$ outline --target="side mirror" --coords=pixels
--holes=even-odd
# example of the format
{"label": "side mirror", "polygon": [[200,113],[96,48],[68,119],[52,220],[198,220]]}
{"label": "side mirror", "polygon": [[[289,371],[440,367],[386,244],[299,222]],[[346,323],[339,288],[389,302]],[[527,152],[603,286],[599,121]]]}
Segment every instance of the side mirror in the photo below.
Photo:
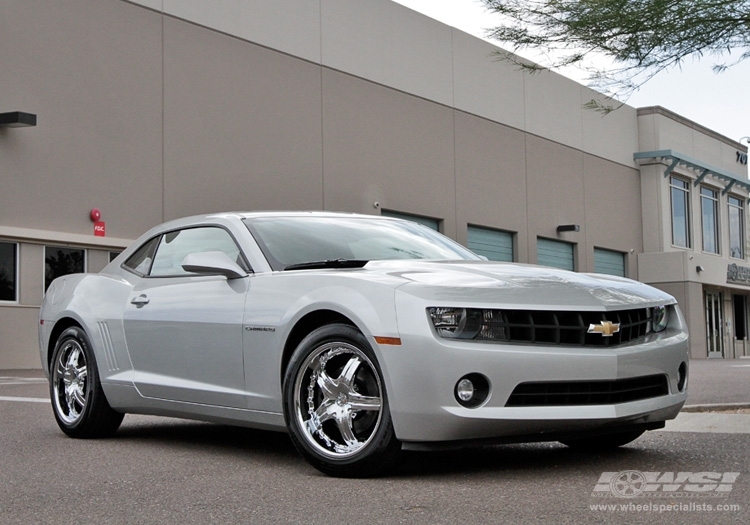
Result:
{"label": "side mirror", "polygon": [[181,265],[184,270],[190,272],[205,275],[222,275],[229,279],[241,278],[247,276],[247,272],[243,269],[225,253],[220,251],[212,251],[208,252],[192,253],[186,256]]}

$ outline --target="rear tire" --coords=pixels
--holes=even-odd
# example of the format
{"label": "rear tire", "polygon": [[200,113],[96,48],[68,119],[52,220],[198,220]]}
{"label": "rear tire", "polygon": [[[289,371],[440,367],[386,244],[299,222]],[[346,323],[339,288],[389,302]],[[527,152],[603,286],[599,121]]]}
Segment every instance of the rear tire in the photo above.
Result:
{"label": "rear tire", "polygon": [[57,422],[62,431],[69,436],[77,438],[96,438],[109,436],[118,429],[125,415],[112,409],[107,401],[101,386],[95,357],[88,338],[84,330],[78,327],[72,327],[65,330],[58,339],[53,355],[50,380],[50,395],[54,414]]}
{"label": "rear tire", "polygon": [[325,474],[341,477],[369,477],[383,473],[392,467],[398,456],[401,446],[394,433],[383,376],[374,354],[365,337],[351,325],[333,324],[316,329],[301,342],[292,356],[284,378],[284,410],[287,426],[294,445],[310,464]]}

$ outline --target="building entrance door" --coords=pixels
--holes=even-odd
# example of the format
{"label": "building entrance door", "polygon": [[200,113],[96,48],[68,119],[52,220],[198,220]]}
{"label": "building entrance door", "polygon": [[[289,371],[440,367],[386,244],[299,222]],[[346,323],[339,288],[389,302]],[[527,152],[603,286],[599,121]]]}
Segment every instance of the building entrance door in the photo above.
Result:
{"label": "building entrance door", "polygon": [[722,358],[724,355],[724,328],[723,309],[722,294],[719,292],[705,292],[706,331],[708,352],[708,358]]}

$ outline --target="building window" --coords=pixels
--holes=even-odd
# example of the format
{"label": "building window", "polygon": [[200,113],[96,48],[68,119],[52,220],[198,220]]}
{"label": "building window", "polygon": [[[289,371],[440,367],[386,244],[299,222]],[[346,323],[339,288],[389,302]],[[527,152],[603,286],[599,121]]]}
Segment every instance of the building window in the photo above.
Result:
{"label": "building window", "polygon": [[626,276],[625,269],[625,253],[599,248],[594,248],[594,272],[598,273],[614,275],[624,277]]}
{"label": "building window", "polygon": [[0,242],[0,301],[9,301],[13,302],[17,301],[17,243]]}
{"label": "building window", "polygon": [[85,270],[85,251],[80,249],[67,248],[51,246],[45,246],[45,292],[55,278],[74,273],[83,273]]}
{"label": "building window", "polygon": [[741,259],[745,259],[745,230],[744,207],[744,200],[730,196],[728,198],[728,205],[729,219],[728,223],[729,237],[729,245],[730,257]]}
{"label": "building window", "polygon": [[670,176],[671,213],[672,217],[672,244],[676,246],[690,248],[689,209],[689,183],[678,178]]}
{"label": "building window", "polygon": [[537,243],[537,262],[541,265],[559,268],[572,271],[575,269],[574,256],[574,245],[570,243],[542,238],[538,238]]}
{"label": "building window", "polygon": [[381,216],[403,219],[418,223],[428,227],[438,232],[439,230],[440,221],[437,219],[421,216],[385,210],[381,210]]}
{"label": "building window", "polygon": [[513,239],[513,234],[507,232],[485,228],[472,226],[468,226],[467,247],[475,253],[485,257],[489,260],[495,261],[514,262]]}
{"label": "building window", "polygon": [[703,252],[719,254],[718,219],[718,192],[702,186],[701,191],[701,207]]}

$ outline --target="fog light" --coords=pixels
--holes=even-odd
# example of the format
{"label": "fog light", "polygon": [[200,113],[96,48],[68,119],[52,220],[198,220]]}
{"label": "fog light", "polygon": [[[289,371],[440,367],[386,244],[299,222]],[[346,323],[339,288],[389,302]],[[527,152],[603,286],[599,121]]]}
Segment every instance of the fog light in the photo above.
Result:
{"label": "fog light", "polygon": [[466,375],[459,379],[454,388],[454,393],[456,401],[462,406],[468,408],[476,408],[486,402],[489,397],[490,389],[489,381],[483,374],[476,373]]}
{"label": "fog light", "polygon": [[468,402],[473,398],[475,390],[474,386],[470,379],[464,378],[459,381],[456,387],[456,394],[461,401]]}

